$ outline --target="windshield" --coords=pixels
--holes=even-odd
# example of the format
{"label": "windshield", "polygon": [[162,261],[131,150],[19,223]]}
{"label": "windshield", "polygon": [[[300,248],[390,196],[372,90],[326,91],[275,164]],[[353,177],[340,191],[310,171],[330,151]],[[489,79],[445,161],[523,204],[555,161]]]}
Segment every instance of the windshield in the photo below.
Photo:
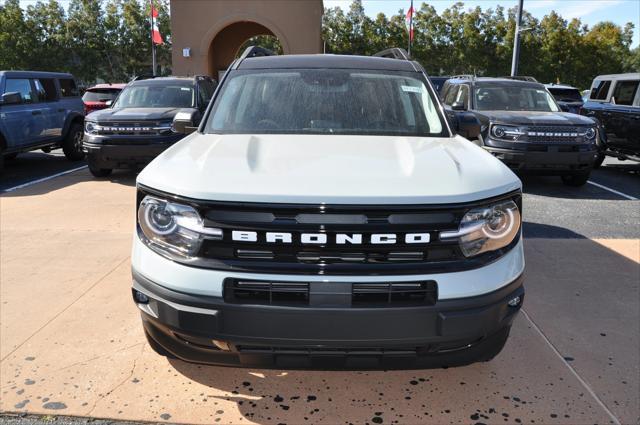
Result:
{"label": "windshield", "polygon": [[548,88],[549,91],[557,101],[570,102],[582,102],[582,96],[578,89],[558,88]]}
{"label": "windshield", "polygon": [[129,86],[125,88],[115,103],[114,108],[191,108],[194,104],[194,89],[191,85],[169,82],[161,84],[142,84]]}
{"label": "windshield", "polygon": [[206,132],[219,133],[335,134],[357,134],[415,136],[443,136],[448,134],[436,103],[418,73],[393,72],[393,74],[367,70],[329,69],[303,69],[299,70],[261,71],[235,71],[223,85],[221,94],[217,97],[206,127]]}
{"label": "windshield", "polygon": [[93,89],[85,92],[82,98],[83,102],[105,102],[109,100],[114,100],[118,94],[122,90],[118,89]]}
{"label": "windshield", "polygon": [[510,86],[506,85],[497,85],[493,86],[480,86],[475,89],[476,110],[494,110],[517,111],[535,111],[558,112],[559,109],[553,98],[545,89],[533,86],[515,85]]}

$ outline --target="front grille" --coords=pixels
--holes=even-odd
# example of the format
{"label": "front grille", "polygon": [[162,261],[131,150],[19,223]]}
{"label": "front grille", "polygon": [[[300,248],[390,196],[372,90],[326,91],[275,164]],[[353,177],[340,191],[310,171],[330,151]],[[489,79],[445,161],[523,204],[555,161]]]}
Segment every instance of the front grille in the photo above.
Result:
{"label": "front grille", "polygon": [[171,134],[171,124],[167,122],[152,121],[146,122],[130,122],[124,121],[120,122],[100,123],[97,132],[100,135],[132,135],[143,136],[166,135]]}
{"label": "front grille", "polygon": [[438,295],[437,283],[432,280],[417,282],[301,282],[263,281],[228,278],[224,282],[223,295],[225,302],[233,304],[260,305],[271,305],[297,307],[346,307],[363,308],[429,306],[435,305]]}
{"label": "front grille", "polygon": [[[216,202],[180,198],[141,187],[138,194],[138,203],[148,194],[173,199],[190,205],[197,209],[203,218],[205,226],[222,229],[222,240],[205,239],[197,256],[187,263],[192,266],[237,272],[293,274],[348,275],[374,275],[423,274],[466,270],[480,267],[498,258],[515,245],[518,239],[503,249],[468,258],[463,255],[456,241],[440,241],[440,232],[457,230],[462,217],[469,209],[512,198],[521,209],[521,195],[516,192],[490,199],[466,203],[442,205],[319,205]],[[301,238],[310,234],[317,235],[312,244]],[[234,239],[234,232],[246,232],[246,238]],[[279,234],[275,239],[267,240],[267,234]]]}
{"label": "front grille", "polygon": [[570,143],[582,143],[584,140],[584,134],[586,128],[571,126],[534,126],[527,128],[527,141],[535,143],[547,143],[551,142]]}

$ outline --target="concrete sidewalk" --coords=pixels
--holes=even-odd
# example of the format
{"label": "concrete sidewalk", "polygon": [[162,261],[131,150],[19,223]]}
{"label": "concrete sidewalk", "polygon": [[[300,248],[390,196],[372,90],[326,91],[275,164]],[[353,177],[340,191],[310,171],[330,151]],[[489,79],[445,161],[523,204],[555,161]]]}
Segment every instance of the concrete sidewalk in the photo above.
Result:
{"label": "concrete sidewalk", "polygon": [[157,356],[146,346],[137,310],[131,301],[129,252],[134,222],[135,189],[132,176],[117,173],[113,180],[94,180],[86,170],[3,195],[0,199],[0,411],[185,423],[426,423],[635,423],[639,420],[640,316],[639,308],[640,248],[639,240],[531,239],[526,241],[527,267],[525,313],[518,318],[506,348],[493,362],[454,369],[381,372],[318,372],[236,369],[193,365]]}

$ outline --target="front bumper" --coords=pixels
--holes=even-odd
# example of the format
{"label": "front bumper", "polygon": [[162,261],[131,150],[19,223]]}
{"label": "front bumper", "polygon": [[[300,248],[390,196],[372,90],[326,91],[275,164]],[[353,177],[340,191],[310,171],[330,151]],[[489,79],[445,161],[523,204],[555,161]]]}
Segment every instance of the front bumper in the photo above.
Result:
{"label": "front bumper", "polygon": [[114,137],[104,136],[92,136],[85,134],[85,138],[83,144],[83,148],[94,165],[99,168],[111,169],[118,168],[135,168],[143,166],[147,164],[169,147],[184,137],[184,134],[174,134],[167,136],[129,136],[125,137],[121,136]]}
{"label": "front bumper", "polygon": [[539,174],[549,174],[554,175],[569,174],[582,171],[586,171],[591,169],[598,155],[597,145],[586,145],[580,146],[556,144],[537,144],[497,142],[489,139],[482,147],[504,163],[510,168],[515,171],[531,172]]}
{"label": "front bumper", "polygon": [[[520,244],[502,259],[481,269],[429,276],[439,283],[438,298],[434,305],[404,307],[298,306],[288,306],[226,303],[219,288],[206,294],[176,288],[188,286],[176,284],[171,288],[158,282],[169,275],[174,281],[195,278],[189,271],[209,275],[208,285],[214,287],[218,273],[235,278],[241,275],[173,264],[154,253],[138,253],[134,243],[133,266],[133,289],[147,296],[149,303],[137,303],[142,315],[145,332],[163,349],[186,361],[209,364],[253,367],[336,368],[423,368],[460,365],[490,359],[500,351],[522,302],[524,294]],[[410,280],[417,281],[425,277],[409,276],[363,277],[287,276],[292,279],[309,281],[313,291],[320,293],[335,291],[336,285],[349,285],[348,281]],[[456,279],[472,294],[488,278],[494,282],[495,289],[475,295],[451,298],[452,291],[446,287]],[[150,259],[155,257],[184,273],[164,273]],[[278,280],[285,276],[250,275],[251,279]],[[212,340],[220,341],[228,346],[228,350],[220,349]],[[507,303],[516,297],[520,297],[520,303],[513,307]],[[154,279],[148,278],[151,270],[158,273]],[[512,276],[506,284],[499,281],[506,276]]]}

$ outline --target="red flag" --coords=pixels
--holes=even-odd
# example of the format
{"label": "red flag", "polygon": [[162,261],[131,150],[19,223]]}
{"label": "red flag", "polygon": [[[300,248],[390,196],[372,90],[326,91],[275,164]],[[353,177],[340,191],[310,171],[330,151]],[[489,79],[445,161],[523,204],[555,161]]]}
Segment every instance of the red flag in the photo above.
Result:
{"label": "red flag", "polygon": [[406,24],[408,28],[410,41],[411,40],[412,41],[414,37],[413,18],[414,12],[413,3],[406,14]]}
{"label": "red flag", "polygon": [[151,4],[151,15],[153,18],[157,18],[158,16],[158,12],[156,8],[154,6],[153,1]]}
{"label": "red flag", "polygon": [[154,43],[157,44],[163,44],[163,39],[158,28],[157,23],[153,22],[152,33],[152,38]]}

